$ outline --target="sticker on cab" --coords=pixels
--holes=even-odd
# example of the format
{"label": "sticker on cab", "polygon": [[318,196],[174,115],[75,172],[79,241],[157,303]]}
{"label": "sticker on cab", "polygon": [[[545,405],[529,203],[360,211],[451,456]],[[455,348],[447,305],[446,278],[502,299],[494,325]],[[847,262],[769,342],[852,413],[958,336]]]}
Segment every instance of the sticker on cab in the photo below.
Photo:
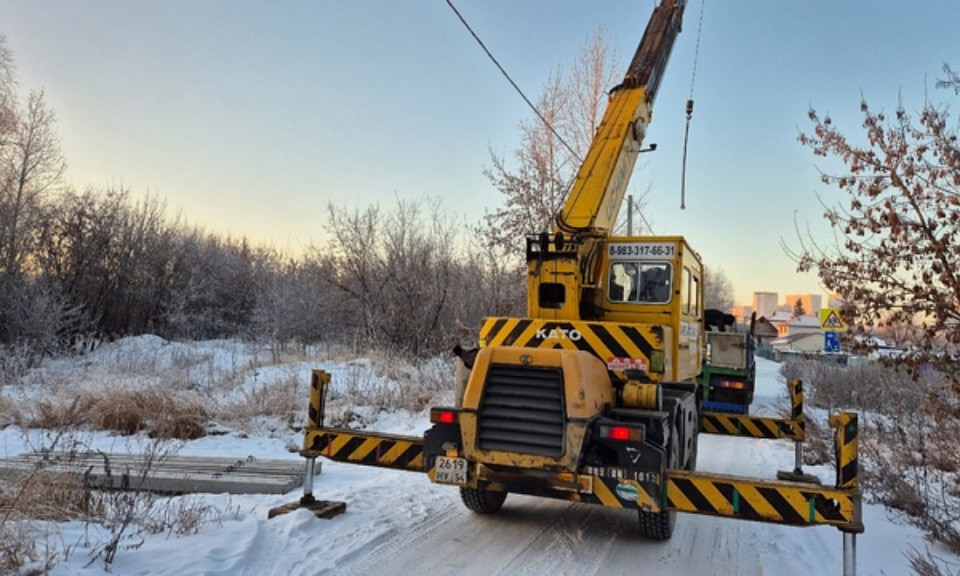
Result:
{"label": "sticker on cab", "polygon": [[648,364],[645,358],[615,357],[609,357],[607,360],[607,364],[608,370],[616,371],[635,370],[647,371]]}

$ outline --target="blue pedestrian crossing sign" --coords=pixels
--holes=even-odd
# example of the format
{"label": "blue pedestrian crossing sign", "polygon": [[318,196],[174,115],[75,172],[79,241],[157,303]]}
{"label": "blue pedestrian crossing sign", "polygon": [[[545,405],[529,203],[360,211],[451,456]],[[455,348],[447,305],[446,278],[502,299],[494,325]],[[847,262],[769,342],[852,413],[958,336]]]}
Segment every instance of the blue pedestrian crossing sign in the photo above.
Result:
{"label": "blue pedestrian crossing sign", "polygon": [[841,353],[841,348],[839,338],[839,333],[836,331],[824,331],[824,353]]}

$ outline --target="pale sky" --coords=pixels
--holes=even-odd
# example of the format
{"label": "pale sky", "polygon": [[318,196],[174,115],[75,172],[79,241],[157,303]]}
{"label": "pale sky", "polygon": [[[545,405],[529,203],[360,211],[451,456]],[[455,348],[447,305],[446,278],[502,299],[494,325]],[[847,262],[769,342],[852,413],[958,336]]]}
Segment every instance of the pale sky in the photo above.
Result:
{"label": "pale sky", "polygon": [[[392,1],[132,0],[0,0],[0,27],[19,69],[21,90],[42,89],[56,114],[70,181],[76,188],[125,186],[136,196],[155,195],[192,224],[293,252],[321,240],[327,205],[392,207],[396,199],[441,198],[444,206],[473,221],[501,200],[481,171],[490,165],[489,150],[509,156],[519,143],[518,123],[532,115],[442,0]],[[690,91],[701,0],[689,0],[686,22],[661,86],[646,143],[657,142],[658,151],[641,156],[632,183],[635,193],[652,188],[646,216],[657,234],[685,234],[711,268],[723,270],[733,284],[738,303],[749,303],[752,292],[822,293],[814,274],[797,274],[780,241],[796,246],[795,223],[830,241],[815,192],[830,200],[838,196],[819,183],[817,168],[836,166],[813,155],[796,141],[812,105],[850,135],[859,131],[862,96],[875,108],[919,110],[925,99],[956,104],[954,93],[933,88],[945,61],[960,69],[960,4],[954,0],[801,0],[705,0],[689,147],[686,211],[679,208],[685,101]],[[568,66],[594,31],[602,26],[624,70],[653,9],[654,0],[453,0],[456,6],[529,97],[535,98],[551,73]]]}

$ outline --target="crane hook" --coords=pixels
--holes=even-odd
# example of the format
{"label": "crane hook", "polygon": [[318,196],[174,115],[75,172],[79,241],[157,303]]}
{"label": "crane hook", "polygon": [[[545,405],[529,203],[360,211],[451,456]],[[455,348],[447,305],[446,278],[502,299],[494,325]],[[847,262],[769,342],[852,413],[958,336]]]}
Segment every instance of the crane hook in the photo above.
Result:
{"label": "crane hook", "polygon": [[686,105],[686,125],[685,129],[683,153],[681,180],[681,210],[685,209],[685,185],[687,156],[687,148],[689,136],[689,129],[694,105],[694,101],[692,98],[687,100]]}

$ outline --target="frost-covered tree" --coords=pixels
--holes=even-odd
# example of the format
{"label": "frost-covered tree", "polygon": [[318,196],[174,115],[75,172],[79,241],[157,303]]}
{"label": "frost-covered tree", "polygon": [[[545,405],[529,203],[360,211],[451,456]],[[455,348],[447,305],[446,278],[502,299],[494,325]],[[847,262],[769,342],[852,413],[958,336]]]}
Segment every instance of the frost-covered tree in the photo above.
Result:
{"label": "frost-covered tree", "polygon": [[453,305],[454,299],[475,297],[468,291],[455,291],[460,257],[456,250],[458,225],[455,221],[442,214],[436,201],[425,210],[425,203],[398,200],[395,209],[386,213],[375,206],[350,210],[330,205],[327,227],[333,239],[328,246],[332,259],[326,286],[317,286],[317,290],[332,287],[345,294],[353,324],[340,327],[342,332],[355,331],[367,344],[384,346],[394,350],[419,355],[437,352],[450,335],[450,311],[458,309]]}
{"label": "frost-covered tree", "polygon": [[[45,308],[31,305],[39,301],[61,302],[57,287],[38,281],[32,258],[39,238],[38,231],[45,220],[51,194],[60,183],[65,164],[61,154],[54,113],[47,105],[42,91],[32,91],[23,102],[16,92],[16,72],[12,55],[6,45],[4,37],[0,36],[0,344],[30,344],[37,341],[37,334],[43,334],[44,348],[49,347],[50,335],[59,332],[62,323],[51,310],[62,310],[59,305]],[[40,326],[51,317],[53,324]]]}
{"label": "frost-covered tree", "polygon": [[707,269],[705,274],[704,285],[704,307],[707,309],[715,309],[724,311],[728,311],[734,306],[733,289],[732,284],[725,272],[721,269]]}
{"label": "frost-covered tree", "polygon": [[[485,171],[486,176],[502,196],[504,205],[486,215],[480,230],[487,242],[501,248],[509,255],[521,255],[525,235],[552,230],[555,215],[560,210],[601,119],[607,102],[607,91],[616,84],[615,58],[601,29],[596,31],[582,48],[569,73],[565,75],[560,69],[549,77],[536,102],[538,114],[520,122],[520,143],[510,160],[491,151],[492,166]],[[638,195],[634,204],[643,205],[643,195]]]}

